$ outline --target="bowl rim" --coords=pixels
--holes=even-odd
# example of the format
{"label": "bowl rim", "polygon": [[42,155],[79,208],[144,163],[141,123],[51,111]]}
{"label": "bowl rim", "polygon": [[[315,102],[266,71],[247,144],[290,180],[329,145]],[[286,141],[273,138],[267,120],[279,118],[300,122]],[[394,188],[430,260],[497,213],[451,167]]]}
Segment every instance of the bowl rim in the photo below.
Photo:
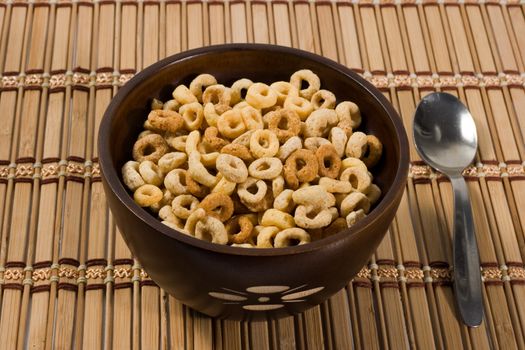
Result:
{"label": "bowl rim", "polygon": [[[337,244],[344,239],[348,239],[358,234],[365,234],[366,229],[373,224],[380,214],[395,205],[394,199],[404,188],[408,174],[409,159],[408,140],[402,120],[391,104],[382,93],[366,80],[350,69],[330,59],[304,50],[271,44],[234,43],[208,46],[181,52],[165,58],[147,67],[139,72],[120,88],[109,104],[100,123],[98,136],[99,164],[103,180],[118,199],[129,211],[152,229],[180,242],[197,248],[228,255],[265,256],[274,256],[291,255],[309,252],[328,246]],[[399,160],[395,177],[389,190],[370,214],[358,222],[352,227],[320,240],[301,245],[279,248],[251,249],[217,244],[198,239],[171,228],[163,224],[151,214],[134,202],[133,198],[124,186],[117,171],[112,165],[112,158],[109,151],[110,137],[110,127],[112,118],[122,102],[131,91],[152,75],[172,64],[199,56],[223,51],[269,51],[296,56],[325,65],[352,79],[373,97],[385,111],[396,132],[399,149]],[[349,230],[356,231],[350,236]]]}

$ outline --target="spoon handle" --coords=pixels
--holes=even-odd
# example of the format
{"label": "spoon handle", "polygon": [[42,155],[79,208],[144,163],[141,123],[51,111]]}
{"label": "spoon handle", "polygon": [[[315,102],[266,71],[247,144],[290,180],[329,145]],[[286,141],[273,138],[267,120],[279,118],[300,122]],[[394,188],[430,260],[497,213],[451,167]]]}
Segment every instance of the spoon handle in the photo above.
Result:
{"label": "spoon handle", "polygon": [[460,175],[450,177],[454,193],[454,242],[453,247],[454,269],[454,287],[457,304],[461,317],[466,325],[472,327],[480,326],[483,316],[483,309],[481,287],[481,278],[479,254],[476,239],[472,212],[467,185],[463,177]]}

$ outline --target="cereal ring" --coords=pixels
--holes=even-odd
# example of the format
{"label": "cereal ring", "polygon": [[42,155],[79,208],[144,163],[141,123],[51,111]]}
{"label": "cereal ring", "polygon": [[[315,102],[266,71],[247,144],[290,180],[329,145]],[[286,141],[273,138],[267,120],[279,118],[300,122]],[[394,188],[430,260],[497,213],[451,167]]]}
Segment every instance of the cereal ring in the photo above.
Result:
{"label": "cereal ring", "polygon": [[309,137],[304,140],[304,147],[309,150],[316,152],[321,145],[329,145],[330,141],[322,137]]}
{"label": "cereal ring", "polygon": [[218,136],[219,133],[217,128],[212,126],[211,126],[207,128],[206,129],[204,133],[204,142],[216,151],[220,151],[222,148],[228,144],[228,141]]}
{"label": "cereal ring", "polygon": [[148,116],[148,121],[152,128],[156,130],[165,131],[173,133],[177,132],[183,125],[184,121],[180,114],[174,111],[168,110],[152,110]]}
{"label": "cereal ring", "polygon": [[325,227],[329,225],[332,221],[332,214],[331,210],[327,208],[319,210],[319,209],[308,207],[303,205],[299,205],[295,211],[294,219],[297,226],[307,229],[312,229]]}
{"label": "cereal ring", "polygon": [[164,220],[160,222],[174,230],[178,231],[182,231],[184,234],[183,227],[184,225],[181,223],[183,222],[175,223],[165,220]]}
{"label": "cereal ring", "polygon": [[301,121],[297,113],[291,110],[285,108],[274,112],[269,113],[268,120],[268,129],[274,132],[279,140],[280,143],[284,143],[290,138],[299,134],[300,130],[300,123]]}
{"label": "cereal ring", "polygon": [[300,137],[296,136],[294,136],[287,140],[279,149],[277,156],[282,162],[286,162],[285,161],[291,153],[302,148],[302,141]]}
{"label": "cereal ring", "polygon": [[190,175],[188,171],[186,171],[185,175],[186,187],[188,192],[194,196],[198,198],[203,198],[209,194],[210,192],[209,188],[196,182]]}
{"label": "cereal ring", "polygon": [[258,109],[268,108],[275,105],[277,101],[277,93],[267,85],[263,83],[253,83],[248,89],[246,96],[246,101],[252,106]]}
{"label": "cereal ring", "polygon": [[184,195],[180,195],[174,198],[171,204],[172,211],[175,216],[181,219],[188,219],[191,214],[199,207],[199,200],[195,197],[191,195],[186,194]]}
{"label": "cereal ring", "polygon": [[217,180],[216,176],[212,175],[208,171],[201,162],[201,154],[197,151],[193,151],[189,154],[188,167],[188,171],[190,175],[193,179],[201,184],[206,185],[204,186],[212,187],[216,184]]}
{"label": "cereal ring", "polygon": [[285,229],[295,227],[295,224],[293,216],[285,212],[273,208],[265,211],[262,216],[260,224],[264,226],[275,226],[281,229]]}
{"label": "cereal ring", "polygon": [[130,190],[134,191],[141,186],[145,184],[144,180],[141,176],[139,172],[139,162],[133,161],[128,161],[123,165],[122,170],[123,182]]}
{"label": "cereal ring", "polygon": [[341,173],[345,171],[346,169],[354,167],[358,167],[362,169],[363,171],[368,172],[368,170],[366,166],[360,159],[351,157],[350,157],[343,159],[341,163]]}
{"label": "cereal ring", "polygon": [[264,157],[256,160],[251,163],[248,168],[248,171],[251,176],[258,179],[270,180],[275,178],[281,174],[283,167],[282,162],[278,158],[272,157]]}
{"label": "cereal ring", "polygon": [[163,109],[163,102],[155,98],[153,98],[151,103],[150,106],[151,110]]}
{"label": "cereal ring", "polygon": [[186,104],[180,107],[179,112],[182,116],[185,128],[189,131],[195,130],[199,129],[204,119],[204,114],[202,105],[197,102]]}
{"label": "cereal ring", "polygon": [[339,120],[339,124],[338,126],[347,132],[347,135],[350,136],[352,130],[358,128],[361,123],[361,116],[359,108],[354,102],[345,101],[338,104],[335,109]]}
{"label": "cereal ring", "polygon": [[[249,209],[260,208],[259,204],[263,202],[266,195],[268,191],[268,187],[264,181],[254,178],[249,177],[244,183],[238,185],[237,193],[241,202]],[[256,212],[261,210],[252,210]]]}
{"label": "cereal ring", "polygon": [[[308,243],[311,241],[311,237],[305,230],[298,228],[294,227],[294,228],[285,229],[277,234],[274,239],[274,247],[277,248],[285,247],[294,245],[300,245]],[[298,241],[297,244],[294,243]]]}
{"label": "cereal ring", "polygon": [[275,196],[274,202],[273,204],[274,208],[284,212],[291,213],[295,207],[295,204],[293,200],[293,193],[294,191],[290,189],[284,189],[279,195]]}
{"label": "cereal ring", "polygon": [[336,234],[348,228],[348,224],[345,218],[338,217],[340,218],[335,219],[329,226],[324,229],[323,236],[326,237]]}
{"label": "cereal ring", "polygon": [[301,188],[295,191],[292,196],[294,203],[298,205],[302,205],[315,208],[322,208],[320,209],[328,208],[335,205],[335,196],[328,192],[322,187],[318,185],[314,185]]}
{"label": "cereal ring", "polygon": [[154,132],[150,130],[146,130],[142,131],[137,137],[137,141],[138,140],[144,137],[145,136],[149,135],[154,134]]}
{"label": "cereal ring", "polygon": [[321,89],[314,94],[311,99],[311,102],[314,107],[314,109],[318,109],[323,108],[332,109],[334,108],[336,103],[336,99],[335,95],[331,92],[327,90]]}
{"label": "cereal ring", "polygon": [[232,182],[239,183],[246,181],[248,174],[248,170],[244,162],[240,158],[227,154],[220,154],[217,159],[216,166],[218,171],[221,172],[224,178]]}
{"label": "cereal ring", "polygon": [[232,199],[227,195],[219,192],[214,192],[216,193],[211,193],[207,196],[200,202],[199,207],[205,209],[208,215],[218,218],[219,220],[223,222],[229,219],[232,215],[234,210],[233,203]]}
{"label": "cereal ring", "polygon": [[272,193],[274,197],[277,197],[284,189],[285,181],[283,176],[280,175],[278,176],[272,180]]}
{"label": "cereal ring", "polygon": [[163,198],[158,202],[150,206],[150,208],[153,212],[158,213],[161,208],[166,205],[169,205],[175,197],[175,195],[169,191],[170,190],[163,188],[165,189],[161,189],[163,193]]}
{"label": "cereal ring", "polygon": [[217,111],[215,107],[212,103],[208,103],[204,105],[204,112],[203,110],[205,120],[209,126],[217,126],[217,121],[220,115]]}
{"label": "cereal ring", "polygon": [[141,162],[145,160],[149,160],[153,162],[157,162],[169,149],[167,144],[165,140],[160,135],[156,134],[150,134],[136,141],[133,147],[132,155],[134,160]]}
{"label": "cereal ring", "polygon": [[236,81],[232,84],[231,89],[231,105],[235,105],[245,98],[247,91],[252,84],[253,86],[253,82],[249,79],[244,78]]}
{"label": "cereal ring", "polygon": [[218,178],[220,177],[219,181],[217,183],[210,192],[214,193],[222,193],[227,195],[231,195],[235,190],[237,184],[234,182],[228,180],[219,173]]}
{"label": "cereal ring", "polygon": [[172,94],[173,98],[178,101],[181,105],[188,104],[194,102],[198,102],[197,97],[193,95],[191,91],[184,85],[178,85],[174,90]]}
{"label": "cereal ring", "polygon": [[215,152],[207,153],[208,149],[206,149],[206,145],[200,142],[201,138],[199,130],[195,130],[190,132],[186,140],[186,153],[190,154],[194,151],[200,152],[201,156],[201,161],[204,166],[215,166],[219,153]]}
{"label": "cereal ring", "polygon": [[345,150],[348,138],[344,130],[338,127],[333,127],[330,131],[329,136],[329,140],[332,144],[336,150],[338,156],[341,158],[345,155]]}
{"label": "cereal ring", "polygon": [[338,121],[337,115],[334,110],[328,109],[318,109],[311,113],[309,117],[305,120],[306,128],[304,135],[306,137],[326,137],[328,134],[331,128],[337,125]]}
{"label": "cereal ring", "polygon": [[249,147],[251,137],[255,131],[256,130],[249,130],[247,131],[233,140],[231,143],[245,145],[243,146]]}
{"label": "cereal ring", "polygon": [[363,209],[358,209],[360,210],[353,211],[349,213],[346,217],[346,223],[348,227],[349,227],[353,226],[356,222],[366,217],[366,215]]}
{"label": "cereal ring", "polygon": [[250,141],[250,150],[252,154],[255,158],[272,157],[276,155],[279,149],[279,142],[277,137],[272,131],[264,129],[265,130],[255,130],[251,136]]}
{"label": "cereal ring", "polygon": [[183,231],[190,235],[195,235],[195,229],[196,225],[198,222],[206,217],[206,212],[203,208],[198,208],[187,218]]}
{"label": "cereal ring", "polygon": [[244,243],[238,244],[235,243],[231,244],[231,247],[246,248],[255,248],[255,246],[253,244],[249,243]]}
{"label": "cereal ring", "polygon": [[195,237],[202,240],[210,241],[213,243],[220,244],[224,245],[228,243],[228,236],[224,224],[220,221],[212,216],[207,216],[197,222],[195,226]]}
{"label": "cereal ring", "polygon": [[343,181],[334,179],[327,177],[322,177],[319,181],[319,186],[320,186],[330,193],[347,193],[352,192],[353,188],[352,184],[347,181]]}
{"label": "cereal ring", "polygon": [[291,189],[297,189],[300,182],[308,182],[313,180],[317,176],[318,170],[317,158],[313,152],[305,149],[300,149],[293,152],[286,160],[284,167],[284,178]]}
{"label": "cereal ring", "polygon": [[249,105],[241,109],[241,116],[244,123],[247,129],[250,130],[263,129],[264,127],[263,118],[262,120],[261,112],[258,110]]}
{"label": "cereal ring", "polygon": [[136,203],[142,207],[147,207],[158,202],[162,199],[163,195],[162,191],[156,186],[149,184],[145,184],[136,189],[134,193],[134,199]]}
{"label": "cereal ring", "polygon": [[301,97],[297,96],[288,96],[285,101],[283,106],[286,109],[294,111],[299,116],[301,121],[305,121],[314,109],[312,104],[307,100]]}
{"label": "cereal ring", "polygon": [[368,169],[376,165],[380,158],[382,153],[382,144],[376,136],[372,135],[367,135],[367,143],[368,149],[364,152],[362,160]]}
{"label": "cereal ring", "polygon": [[230,106],[231,98],[231,91],[222,84],[218,84],[207,87],[202,96],[203,105],[204,104],[212,103],[214,105],[219,105]]}
{"label": "cereal ring", "polygon": [[162,156],[158,161],[158,165],[161,171],[166,174],[172,170],[178,168],[184,164],[187,160],[187,155],[182,152],[169,152]]}
{"label": "cereal ring", "polygon": [[332,178],[337,178],[341,167],[341,160],[338,155],[337,152],[332,144],[326,144],[319,147],[316,152],[316,156],[318,161],[319,170],[318,171],[319,176],[324,176]]}
{"label": "cereal ring", "polygon": [[173,99],[172,100],[168,100],[168,101],[164,103],[162,109],[164,110],[168,110],[178,112],[179,109],[181,105],[177,100]]}
{"label": "cereal ring", "polygon": [[234,139],[242,134],[246,131],[246,127],[242,118],[241,112],[238,110],[232,109],[220,115],[217,121],[217,126],[220,133],[225,137],[230,139]]}
{"label": "cereal ring", "polygon": [[146,160],[141,162],[139,166],[139,172],[142,178],[146,183],[151,184],[155,186],[159,186],[162,184],[164,177],[163,173],[157,165],[150,161]]}
{"label": "cereal ring", "polygon": [[[306,99],[310,100],[316,91],[317,92],[320,88],[321,83],[318,76],[310,70],[304,69],[294,72],[290,79],[290,83],[299,90],[300,96]],[[308,83],[308,87],[304,89],[301,89],[303,82]]]}
{"label": "cereal ring", "polygon": [[164,185],[169,191],[175,195],[185,194],[187,193],[186,180],[186,170],[182,169],[173,169],[165,176],[164,181]]}
{"label": "cereal ring", "polygon": [[216,79],[213,75],[207,74],[201,74],[199,75],[193,79],[189,86],[189,89],[194,96],[196,97],[199,102],[202,102],[202,95],[204,90],[208,87],[217,84],[217,80]]}
{"label": "cereal ring", "polygon": [[181,152],[185,152],[186,150],[186,142],[188,135],[185,135],[177,136],[173,134],[165,135],[165,139],[168,145],[172,147],[176,150]]}
{"label": "cereal ring", "polygon": [[249,103],[245,101],[240,101],[242,102],[239,102],[233,106],[233,109],[238,109],[242,110],[244,108],[248,106],[252,107]]}
{"label": "cereal ring", "polygon": [[251,236],[253,231],[254,225],[248,216],[244,215],[240,215],[231,218],[225,225],[228,235],[228,239],[229,243],[240,244],[247,243]]}
{"label": "cereal ring", "polygon": [[381,196],[381,189],[375,184],[371,184],[366,194],[367,197],[372,205],[376,203],[379,199]]}
{"label": "cereal ring", "polygon": [[341,212],[341,216],[345,217],[351,212],[359,209],[363,210],[365,214],[369,212],[370,207],[370,203],[367,197],[363,193],[359,192],[352,192],[343,200],[340,206]]}
{"label": "cereal ring", "polygon": [[347,157],[352,157],[360,159],[363,157],[367,149],[367,135],[359,131],[352,134],[349,138],[346,148],[345,153]]}
{"label": "cereal ring", "polygon": [[229,154],[233,156],[235,156],[243,160],[244,161],[250,162],[254,159],[252,155],[247,147],[241,144],[232,143],[225,146],[221,149],[221,153],[224,154]]}
{"label": "cereal ring", "polygon": [[281,231],[278,227],[272,226],[266,227],[262,226],[262,228],[258,234],[257,237],[257,247],[260,248],[273,248],[274,244],[274,239],[276,235]]}
{"label": "cereal ring", "polygon": [[280,106],[282,106],[287,97],[291,96],[298,97],[299,95],[299,90],[294,86],[288,82],[283,81],[279,81],[271,84],[270,87],[276,92],[277,96],[277,100],[276,104]]}
{"label": "cereal ring", "polygon": [[350,183],[352,185],[353,191],[356,191],[364,193],[368,193],[371,183],[371,179],[368,172],[359,167],[354,167],[346,169],[341,175],[339,180]]}
{"label": "cereal ring", "polygon": [[175,224],[177,229],[183,228],[182,222],[179,217],[178,217],[174,214],[171,206],[169,205],[165,205],[159,210],[158,214],[160,218],[164,221],[171,222],[169,223]]}

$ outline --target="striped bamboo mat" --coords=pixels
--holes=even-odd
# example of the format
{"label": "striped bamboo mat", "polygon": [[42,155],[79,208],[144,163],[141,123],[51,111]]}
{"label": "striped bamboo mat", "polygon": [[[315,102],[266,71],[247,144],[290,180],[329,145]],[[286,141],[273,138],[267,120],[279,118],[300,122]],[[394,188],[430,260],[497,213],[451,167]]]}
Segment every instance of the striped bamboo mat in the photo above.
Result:
{"label": "striped bamboo mat", "polygon": [[[431,349],[525,349],[525,173],[524,169],[525,151],[525,6],[523,0],[442,0],[408,0],[295,2],[275,1],[78,1],[0,1],[0,229],[0,347],[4,349],[155,349],[159,348],[276,349],[304,348],[311,349],[403,349],[408,348]],[[411,144],[412,165],[407,190],[388,233],[367,267],[345,288],[327,302],[300,315],[270,322],[248,323],[213,320],[188,309],[157,287],[133,260],[109,214],[102,188],[97,160],[96,134],[102,114],[115,92],[138,71],[161,58],[190,48],[227,42],[261,42],[292,46],[324,55],[357,70],[383,91],[400,113],[410,136],[412,114],[419,99],[430,91],[443,90],[459,96],[471,109],[477,124],[480,144],[476,165],[466,170],[473,206],[483,270],[486,317],[481,327],[469,330],[457,322],[451,284],[451,184],[422,164]]]}

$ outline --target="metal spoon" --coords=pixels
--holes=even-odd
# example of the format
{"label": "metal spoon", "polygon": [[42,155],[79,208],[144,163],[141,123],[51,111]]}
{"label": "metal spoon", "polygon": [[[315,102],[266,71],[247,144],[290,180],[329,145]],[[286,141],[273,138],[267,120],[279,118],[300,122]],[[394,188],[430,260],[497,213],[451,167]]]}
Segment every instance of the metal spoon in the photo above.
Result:
{"label": "metal spoon", "polygon": [[449,177],[454,193],[454,231],[453,246],[454,286],[457,305],[463,322],[470,327],[475,327],[480,325],[483,315],[480,264],[468,191],[462,172],[473,160],[477,150],[477,136],[475,123],[467,108],[454,96],[446,93],[433,93],[423,98],[416,110],[413,125],[413,133],[416,149],[423,160],[431,166]]}

